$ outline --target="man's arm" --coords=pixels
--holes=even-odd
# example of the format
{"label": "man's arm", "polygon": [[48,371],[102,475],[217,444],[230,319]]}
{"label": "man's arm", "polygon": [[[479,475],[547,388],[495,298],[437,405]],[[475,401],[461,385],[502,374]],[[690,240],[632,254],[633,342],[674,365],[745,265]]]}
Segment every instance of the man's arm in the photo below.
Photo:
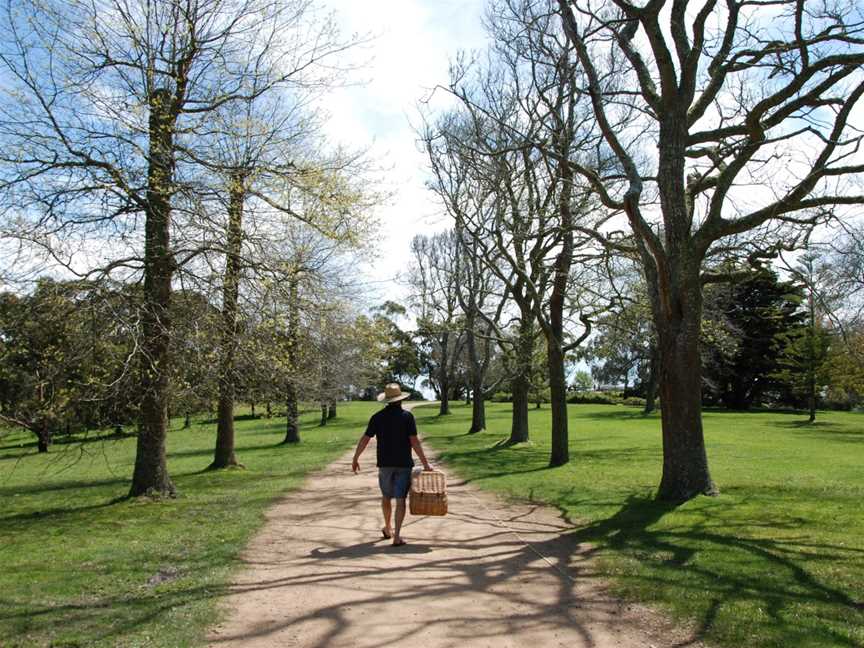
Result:
{"label": "man's arm", "polygon": [[426,471],[431,471],[432,468],[424,454],[421,443],[419,439],[416,435],[410,435],[410,442],[413,449],[421,461]]}
{"label": "man's arm", "polygon": [[371,438],[364,433],[358,442],[353,459],[352,464],[352,469],[354,473],[358,473],[360,469],[359,462],[359,458],[367,446]]}

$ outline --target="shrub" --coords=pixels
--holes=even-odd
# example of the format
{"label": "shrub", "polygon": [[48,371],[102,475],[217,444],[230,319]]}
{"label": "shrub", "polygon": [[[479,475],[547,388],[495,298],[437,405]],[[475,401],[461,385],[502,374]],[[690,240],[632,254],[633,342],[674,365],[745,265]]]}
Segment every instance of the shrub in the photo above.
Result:
{"label": "shrub", "polygon": [[620,403],[621,399],[610,394],[599,392],[574,392],[568,399],[568,403],[591,404],[605,404],[612,405]]}
{"label": "shrub", "polygon": [[624,398],[622,402],[624,405],[633,406],[644,407],[646,403],[646,399],[634,396],[629,396],[631,397]]}

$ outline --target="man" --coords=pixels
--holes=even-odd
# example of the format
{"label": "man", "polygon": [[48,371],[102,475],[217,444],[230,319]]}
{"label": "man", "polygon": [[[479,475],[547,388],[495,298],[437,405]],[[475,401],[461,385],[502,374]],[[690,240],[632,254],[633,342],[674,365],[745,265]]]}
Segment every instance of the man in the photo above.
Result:
{"label": "man", "polygon": [[[403,410],[401,402],[411,394],[403,394],[399,385],[392,383],[385,386],[385,392],[378,395],[377,401],[387,403],[386,407],[371,417],[366,430],[359,440],[352,463],[352,469],[356,475],[359,470],[359,458],[373,436],[377,438],[377,465],[379,469],[379,485],[382,495],[381,505],[385,525],[381,531],[385,539],[392,539],[392,546],[400,546],[407,544],[401,536],[401,529],[406,510],[405,501],[411,482],[411,474],[414,464],[411,453],[413,449],[427,471],[433,470],[426,458],[417,435],[416,424],[411,411]],[[395,530],[391,526],[391,499],[396,499]]]}

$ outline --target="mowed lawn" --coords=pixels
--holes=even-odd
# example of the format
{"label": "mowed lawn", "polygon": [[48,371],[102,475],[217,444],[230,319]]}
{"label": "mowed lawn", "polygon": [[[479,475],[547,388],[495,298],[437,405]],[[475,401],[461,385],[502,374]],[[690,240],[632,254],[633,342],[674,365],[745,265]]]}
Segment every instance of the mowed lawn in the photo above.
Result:
{"label": "mowed lawn", "polygon": [[133,438],[54,445],[48,455],[37,455],[32,435],[6,432],[0,442],[0,647],[28,646],[79,647],[104,646],[177,648],[201,644],[207,627],[216,619],[217,606],[244,545],[263,520],[263,511],[281,494],[300,485],[306,473],[325,465],[356,442],[376,404],[355,404],[339,406],[339,416],[326,427],[318,428],[318,412],[304,415],[299,446],[281,446],[286,419],[237,420],[237,457],[247,468],[215,472],[202,471],[210,463],[216,424],[202,421],[185,430],[173,429],[168,438],[169,468],[180,497],[159,502],[118,500],[127,494],[133,466],[135,442]]}
{"label": "mowed lawn", "polygon": [[417,410],[420,431],[455,473],[482,487],[511,496],[549,503],[559,508],[573,527],[572,540],[593,545],[602,567],[620,594],[653,604],[691,626],[711,645],[734,647],[864,646],[864,414],[823,412],[811,426],[802,414],[706,412],[704,419],[711,471],[723,494],[715,498],[700,497],[677,508],[652,501],[662,471],[659,416],[643,417],[638,409],[621,406],[569,406],[571,462],[554,470],[546,467],[549,451],[549,409],[530,412],[532,441],[509,448],[501,443],[509,434],[510,405],[496,404],[488,409],[488,432],[466,436],[471,409],[459,405],[450,416],[437,417],[431,408]]}

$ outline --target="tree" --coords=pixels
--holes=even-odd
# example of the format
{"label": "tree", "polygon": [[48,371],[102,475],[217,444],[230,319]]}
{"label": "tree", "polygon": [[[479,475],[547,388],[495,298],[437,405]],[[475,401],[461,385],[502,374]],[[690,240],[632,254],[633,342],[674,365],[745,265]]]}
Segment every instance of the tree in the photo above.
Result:
{"label": "tree", "polygon": [[128,423],[137,413],[137,403],[133,400],[138,388],[135,374],[128,361],[135,347],[136,332],[133,323],[137,312],[135,291],[123,291],[90,282],[76,281],[62,282],[42,278],[30,294],[0,293],[0,421],[23,427],[34,433],[40,452],[47,452],[53,438],[62,431],[78,431]]}
{"label": "tree", "polygon": [[212,370],[218,363],[219,353],[220,313],[210,302],[207,295],[191,289],[175,290],[171,301],[171,317],[173,323],[170,342],[170,353],[173,360],[171,366],[168,408],[172,414],[185,416],[184,427],[191,425],[191,415],[203,411],[212,412],[213,404],[219,397],[219,375]]}
{"label": "tree", "polygon": [[[864,59],[860,46],[864,28],[852,5],[814,5],[803,0],[780,0],[767,8],[739,0],[707,1],[692,9],[686,1],[635,3],[616,0],[613,5],[556,0],[568,42],[585,73],[599,140],[616,161],[617,171],[608,175],[585,159],[570,158],[571,169],[590,183],[607,211],[589,231],[605,246],[639,255],[648,285],[660,354],[664,470],[657,497],[674,502],[718,492],[710,474],[703,436],[700,399],[701,369],[699,346],[703,284],[725,278],[703,271],[711,251],[750,248],[750,255],[770,254],[780,245],[791,245],[831,207],[864,203],[864,197],[845,186],[843,178],[863,170],[850,156],[862,137],[848,122],[864,91],[859,71]],[[630,231],[621,237],[603,226],[612,213],[624,213]],[[764,185],[765,191],[751,191],[753,185]]]}
{"label": "tree", "polygon": [[794,396],[803,397],[809,411],[809,422],[815,422],[817,402],[820,394],[827,385],[828,377],[826,364],[831,343],[830,337],[824,323],[825,312],[818,306],[817,287],[821,282],[819,276],[818,260],[812,252],[803,254],[793,269],[795,278],[804,284],[804,300],[805,309],[801,318],[803,322],[794,330],[785,332],[780,355],[777,361],[779,371],[774,375],[786,384]]}
{"label": "tree", "polygon": [[[583,189],[566,160],[584,145],[584,110],[576,66],[569,58],[558,56],[561,42],[549,16],[535,16],[533,31],[520,28],[530,8],[520,1],[490,12],[489,26],[494,39],[493,52],[501,59],[473,72],[469,65],[454,66],[449,89],[459,99],[464,115],[445,116],[425,138],[437,185],[460,229],[476,240],[482,258],[524,313],[525,345],[534,340],[528,327],[536,325],[545,337],[552,417],[550,466],[561,465],[569,460],[565,365],[569,354],[590,336],[591,317],[598,311],[594,262],[603,254],[580,234],[578,223],[583,213],[591,208],[590,194]],[[513,384],[514,430],[516,413],[527,385]]]}
{"label": "tree", "polygon": [[577,391],[589,391],[593,389],[593,380],[590,372],[583,370],[579,370],[574,373],[572,384],[572,388]]}
{"label": "tree", "polygon": [[416,235],[411,244],[413,259],[411,270],[412,300],[415,307],[419,312],[416,334],[425,341],[428,351],[425,357],[431,385],[440,401],[439,414],[446,415],[450,413],[449,403],[453,393],[456,368],[464,342],[464,336],[457,320],[459,316],[458,289],[461,280],[456,260],[461,251],[454,231],[449,230],[430,236]]}
{"label": "tree", "polygon": [[729,409],[747,409],[761,401],[763,394],[777,388],[775,374],[778,370],[778,350],[783,343],[782,338],[796,334],[805,316],[800,309],[802,299],[801,288],[789,282],[780,281],[776,273],[766,269],[737,268],[729,271],[735,275],[735,280],[722,284],[710,286],[706,289],[702,333],[704,376],[704,393],[709,400],[719,400]]}
{"label": "tree", "polygon": [[379,387],[394,382],[412,389],[416,388],[416,382],[421,372],[421,353],[410,331],[403,329],[399,323],[399,319],[407,316],[407,309],[401,304],[391,301],[387,301],[373,309],[372,314],[370,339],[376,342],[379,348],[370,350],[370,356],[381,362],[380,372],[370,380],[375,392],[370,394],[370,398],[375,396]]}
{"label": "tree", "polygon": [[[457,285],[457,296],[463,315],[463,328],[466,340],[466,348],[472,409],[472,418],[468,433],[476,433],[486,429],[485,404],[486,395],[494,390],[498,383],[487,385],[486,378],[493,356],[494,331],[500,319],[505,300],[499,300],[495,313],[487,313],[487,302],[492,300],[496,291],[495,276],[480,259],[481,252],[473,238],[463,236],[458,227],[454,230],[459,246],[459,253],[456,258],[457,266],[456,274],[461,278]],[[466,385],[466,399],[469,392]]]}

